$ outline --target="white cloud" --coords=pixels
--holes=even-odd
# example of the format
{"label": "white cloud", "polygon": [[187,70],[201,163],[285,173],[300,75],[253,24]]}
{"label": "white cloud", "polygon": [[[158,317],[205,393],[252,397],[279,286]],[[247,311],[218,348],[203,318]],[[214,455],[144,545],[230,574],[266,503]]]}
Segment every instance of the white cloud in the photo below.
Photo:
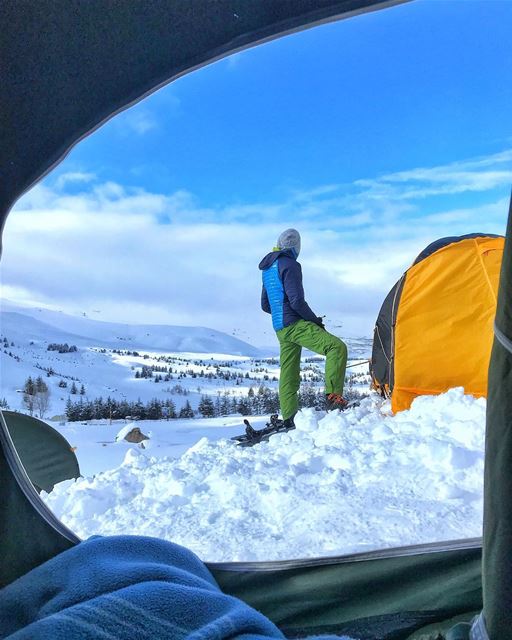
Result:
{"label": "white cloud", "polygon": [[[508,206],[508,189],[488,189],[487,203],[455,208],[439,206],[425,216],[416,201],[404,199],[401,189],[406,189],[414,171],[386,176],[386,184],[393,185],[392,197],[377,200],[373,199],[374,182],[358,192],[336,185],[291,194],[290,199],[277,203],[257,203],[214,209],[201,206],[190,192],[180,191],[170,195],[150,193],[140,188],[128,188],[112,182],[90,184],[87,191],[72,196],[40,184],[25,196],[10,215],[5,228],[1,278],[13,297],[56,305],[69,310],[101,309],[101,319],[204,325],[231,332],[234,328],[245,330],[254,342],[272,343],[274,339],[269,319],[259,309],[261,278],[257,265],[284,227],[297,226],[303,237],[301,257],[306,295],[313,309],[343,327],[348,334],[369,334],[385,294],[425,246],[439,237],[479,231],[504,233]],[[503,154],[486,159],[451,165],[424,170],[431,184],[445,176],[492,168],[511,159]]]}
{"label": "white cloud", "polygon": [[[468,192],[481,192],[512,184],[512,149],[506,151],[482,158],[468,160],[430,168],[421,168],[384,175],[374,179],[365,179],[356,181],[355,185],[362,188],[367,198],[384,199],[392,198],[397,200],[425,198],[431,196],[457,194]],[[498,169],[503,164],[509,164],[505,169]]]}
{"label": "white cloud", "polygon": [[66,186],[71,183],[89,183],[95,180],[96,178],[95,174],[87,172],[77,172],[68,172],[63,174],[59,176],[55,182],[56,189],[61,190]]}
{"label": "white cloud", "polygon": [[239,68],[240,64],[241,64],[243,52],[232,54],[225,58],[224,57],[224,62],[226,67],[229,71],[233,71]]}
{"label": "white cloud", "polygon": [[123,113],[121,118],[119,120],[119,125],[128,132],[133,132],[139,135],[143,135],[158,128],[158,122],[154,114],[149,110],[139,106],[140,107],[135,107]]}

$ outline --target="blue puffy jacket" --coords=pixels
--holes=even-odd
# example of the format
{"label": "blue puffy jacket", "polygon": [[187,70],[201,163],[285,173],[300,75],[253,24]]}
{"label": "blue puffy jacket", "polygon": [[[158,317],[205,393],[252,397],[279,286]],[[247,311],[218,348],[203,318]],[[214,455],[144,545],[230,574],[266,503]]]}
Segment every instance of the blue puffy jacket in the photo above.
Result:
{"label": "blue puffy jacket", "polygon": [[263,283],[261,305],[264,312],[271,313],[273,326],[276,331],[292,324],[301,319],[320,324],[320,320],[313,312],[305,300],[302,279],[301,265],[297,262],[293,248],[285,250],[274,251],[265,256],[259,264],[259,268],[262,272]]}

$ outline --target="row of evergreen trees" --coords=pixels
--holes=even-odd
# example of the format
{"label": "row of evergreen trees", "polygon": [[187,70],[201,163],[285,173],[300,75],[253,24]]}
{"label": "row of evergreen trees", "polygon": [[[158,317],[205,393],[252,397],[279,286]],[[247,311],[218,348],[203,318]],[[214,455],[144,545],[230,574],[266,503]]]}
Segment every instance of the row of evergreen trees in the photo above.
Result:
{"label": "row of evergreen trees", "polygon": [[77,352],[77,345],[69,345],[66,343],[63,344],[59,343],[50,343],[47,347],[47,351],[57,351],[62,354],[64,353]]}
{"label": "row of evergreen trees", "polygon": [[[157,382],[165,382],[176,379],[180,380],[189,377],[194,379],[198,378],[202,378],[210,380],[221,380],[230,381],[235,380],[241,383],[245,380],[256,379],[251,377],[249,372],[241,373],[242,372],[224,371],[217,369],[213,372],[208,372],[203,369],[196,371],[192,369],[182,370],[156,365],[142,365],[140,369],[136,368],[134,376],[137,379],[146,379],[150,378]],[[262,377],[266,381],[277,381],[277,377],[266,374]],[[264,371],[256,369],[255,372]]]}
{"label": "row of evergreen trees", "polygon": [[81,421],[105,419],[122,419],[131,418],[141,420],[158,420],[168,418],[192,418],[196,415],[188,400],[178,412],[175,403],[170,399],[163,401],[155,398],[145,403],[139,399],[135,402],[124,400],[119,401],[109,397],[105,400],[101,397],[91,401],[81,399],[74,403],[69,397],[66,404],[65,413],[68,421]]}
{"label": "row of evergreen trees", "polygon": [[[105,401],[101,397],[91,401],[85,401],[81,398],[78,402],[73,402],[69,398],[66,405],[66,416],[68,421],[83,421],[95,419],[118,419],[132,418],[142,420],[149,420],[194,418],[198,414],[204,417],[215,417],[239,414],[244,416],[257,415],[268,415],[279,412],[279,397],[277,391],[261,385],[256,392],[250,387],[246,396],[231,396],[226,393],[218,395],[214,398],[206,395],[202,396],[196,412],[192,407],[189,401],[178,411],[172,399],[160,400],[155,398],[144,404],[140,399],[136,402],[118,401],[109,397]],[[310,385],[304,385],[299,392],[299,404],[300,408],[311,407],[321,410],[325,408],[325,396],[322,390],[316,389]],[[355,391],[346,394],[350,400],[366,395]]]}

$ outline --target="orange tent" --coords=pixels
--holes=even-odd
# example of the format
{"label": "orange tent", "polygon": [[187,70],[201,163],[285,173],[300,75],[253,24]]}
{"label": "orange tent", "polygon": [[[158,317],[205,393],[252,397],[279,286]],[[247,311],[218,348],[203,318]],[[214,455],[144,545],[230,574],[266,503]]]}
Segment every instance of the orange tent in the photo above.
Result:
{"label": "orange tent", "polygon": [[466,393],[479,397],[486,396],[488,368],[493,337],[493,325],[504,244],[504,237],[482,234],[473,234],[465,236],[444,238],[431,244],[422,252],[389,293],[382,306],[375,328],[371,368],[373,383],[383,394],[391,396],[393,412],[407,409],[418,395],[440,394],[453,387],[462,386]]}

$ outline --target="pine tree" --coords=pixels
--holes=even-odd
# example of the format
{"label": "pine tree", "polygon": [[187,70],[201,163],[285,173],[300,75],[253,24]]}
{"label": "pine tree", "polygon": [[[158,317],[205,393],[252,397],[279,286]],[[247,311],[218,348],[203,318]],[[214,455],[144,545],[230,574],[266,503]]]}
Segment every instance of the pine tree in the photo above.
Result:
{"label": "pine tree", "polygon": [[230,401],[229,397],[226,392],[225,392],[222,398],[220,408],[220,415],[225,416],[229,415],[231,412],[231,408]]}
{"label": "pine tree", "polygon": [[70,391],[70,393],[74,395],[77,394],[77,388],[75,382],[73,381]]}
{"label": "pine tree", "polygon": [[203,396],[198,406],[199,412],[206,418],[214,416],[215,411],[215,407],[213,401],[207,396]]}
{"label": "pine tree", "polygon": [[268,389],[268,393],[265,396],[263,406],[263,413],[267,414],[271,414],[278,413],[280,408],[279,402],[279,398],[277,392]]}
{"label": "pine tree", "polygon": [[153,420],[158,420],[162,418],[162,404],[158,399],[154,398],[148,404],[146,414],[146,418]]}
{"label": "pine tree", "polygon": [[170,399],[167,399],[165,403],[165,407],[167,414],[167,418],[174,419],[176,418],[176,407],[174,402]]}
{"label": "pine tree", "polygon": [[23,389],[23,406],[28,410],[30,415],[32,416],[34,412],[35,402],[35,396],[36,390],[35,385],[30,375],[25,382]]}
{"label": "pine tree", "polygon": [[179,418],[193,418],[195,414],[191,406],[189,401],[187,400],[185,404],[181,409],[179,413]]}
{"label": "pine tree", "polygon": [[237,410],[242,416],[246,416],[251,415],[251,408],[248,399],[244,398],[240,398],[238,401],[237,406]]}
{"label": "pine tree", "polygon": [[65,412],[65,413],[67,420],[71,422],[76,420],[76,415],[75,408],[69,397],[66,403]]}
{"label": "pine tree", "polygon": [[308,407],[315,407],[317,404],[317,393],[314,387],[310,384],[306,384],[300,389],[299,396],[299,405],[301,408]]}
{"label": "pine tree", "polygon": [[138,419],[144,419],[146,414],[146,411],[144,406],[140,398],[138,398],[138,399],[134,406],[133,407],[132,411],[132,415],[138,417]]}
{"label": "pine tree", "polygon": [[94,404],[91,402],[84,403],[82,397],[76,405],[79,418],[79,420],[87,421],[88,420],[95,419],[96,417]]}
{"label": "pine tree", "polygon": [[50,392],[46,384],[39,375],[35,382],[35,392],[34,407],[37,411],[40,418],[43,418],[45,414],[49,407]]}
{"label": "pine tree", "polygon": [[85,395],[86,391],[84,385],[85,384],[82,384],[80,390],[80,395]]}

